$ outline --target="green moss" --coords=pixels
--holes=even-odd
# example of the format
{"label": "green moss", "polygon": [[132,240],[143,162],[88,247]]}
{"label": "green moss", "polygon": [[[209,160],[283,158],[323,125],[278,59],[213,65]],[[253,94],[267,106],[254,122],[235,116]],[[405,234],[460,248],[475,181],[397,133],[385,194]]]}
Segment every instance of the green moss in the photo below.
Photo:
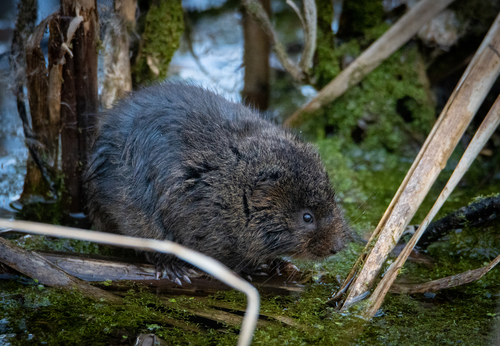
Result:
{"label": "green moss", "polygon": [[344,0],[343,3],[342,14],[340,28],[345,34],[343,35],[356,36],[360,36],[365,34],[367,30],[371,29],[379,25],[384,20],[385,14],[382,2],[375,0]]}
{"label": "green moss", "polygon": [[319,151],[338,197],[341,201],[352,228],[362,233],[373,230],[390,202],[411,164],[412,158],[389,153],[385,149],[363,150],[353,143],[346,143],[341,137],[331,137],[317,141]]}
{"label": "green moss", "polygon": [[15,240],[15,243],[28,250],[49,252],[48,251],[66,252],[88,254],[100,254],[99,245],[91,242],[71,239],[57,238],[49,238],[44,236],[34,235],[28,235]]}
{"label": "green moss", "polygon": [[384,316],[373,320],[357,342],[372,345],[454,345],[458,344],[467,345],[487,345],[489,331],[492,325],[493,319],[487,314],[495,312],[495,303],[490,299],[485,299],[477,297],[464,295],[460,297],[461,305],[452,304],[436,297],[435,302],[416,299],[406,295],[400,296],[389,295],[384,304]]}
{"label": "green moss", "polygon": [[467,260],[474,259],[481,262],[491,261],[500,254],[500,240],[498,237],[500,234],[500,223],[494,225],[480,228],[466,227],[456,232],[452,232],[445,237],[445,241],[438,242],[430,245],[428,251],[432,256],[444,260],[445,258],[450,261],[462,260],[467,259]]}
{"label": "green moss", "polygon": [[[24,204],[20,210],[16,214],[16,219],[38,222],[54,224],[58,225],[62,224],[66,211],[63,201],[63,196],[65,189],[64,182],[64,178],[62,174],[53,174],[54,189],[58,195],[56,196],[50,191],[49,186],[45,180],[41,178],[39,186],[32,186],[30,193],[31,197],[26,200],[20,200]],[[39,169],[36,166],[32,169]]]}
{"label": "green moss", "polygon": [[363,1],[345,1],[342,16],[350,15],[366,17],[368,21],[364,22],[357,19],[352,22],[355,27],[354,32],[350,32],[350,35],[359,36],[360,32],[364,34],[354,39],[343,40],[341,45],[331,29],[333,17],[333,11],[332,2],[328,0],[316,0],[318,15],[316,49],[316,56],[313,73],[316,88],[321,89],[340,73],[342,69],[342,59],[347,56],[354,58],[358,56],[361,52],[365,48],[384,33],[390,27],[383,20],[383,9],[380,2],[371,0]]}
{"label": "green moss", "polygon": [[168,67],[173,56],[179,45],[184,29],[183,11],[180,0],[173,0],[171,1],[153,1],[147,13],[145,26],[141,41],[141,45],[134,69],[133,77],[136,84],[148,84],[156,80],[163,80],[167,75]]}
{"label": "green moss", "polygon": [[[64,292],[37,285],[25,287],[13,282],[7,283],[4,281],[0,283],[0,290],[3,294],[0,298],[0,320],[6,322],[0,327],[6,332],[14,336],[7,340],[14,345],[38,345],[42,344],[53,345],[98,345],[121,344],[121,340],[130,338],[132,340],[140,333],[153,333],[168,340],[170,344],[175,345],[193,343],[197,345],[216,344],[235,344],[236,334],[213,333],[201,334],[190,333],[173,327],[166,322],[161,322],[163,317],[180,320],[187,318],[189,314],[173,308],[165,308],[157,296],[141,291],[130,291],[124,299],[123,305],[114,305],[97,302],[84,297],[77,292]],[[190,302],[187,297],[183,303]]]}
{"label": "green moss", "polygon": [[[421,80],[418,66],[422,66],[417,48],[407,48],[399,51],[394,54],[370,74],[366,76],[360,84],[353,86],[342,96],[332,104],[324,108],[323,113],[324,120],[320,124],[334,129],[334,134],[347,142],[357,142],[362,149],[371,150],[379,148],[394,151],[402,149],[408,149],[409,138],[422,142],[434,123],[435,117],[434,104],[431,99],[425,82]],[[313,128],[317,122],[314,118],[308,128]],[[320,136],[321,132],[316,131]]]}
{"label": "green moss", "polygon": [[[425,75],[425,68],[418,48],[410,45],[399,50],[368,75],[358,84],[351,87],[343,96],[310,116],[301,129],[311,137],[322,138],[333,134],[348,143],[353,142],[359,143],[361,148],[366,150],[381,149],[392,151],[408,148],[408,142],[422,143],[435,120],[435,107]],[[316,60],[313,73],[317,89],[321,89],[341,72],[344,60],[353,60],[365,49],[388,29],[389,25],[384,22],[384,13],[381,2],[369,0],[344,2],[342,17],[354,19],[341,22],[342,40],[337,39],[331,29],[333,10],[331,1],[317,0],[318,12],[318,26]]]}
{"label": "green moss", "polygon": [[496,192],[483,196],[484,195],[479,195],[474,197],[469,204],[470,205],[474,203],[476,203],[488,198],[495,198],[499,196],[500,196],[500,193]]}
{"label": "green moss", "polygon": [[45,223],[61,225],[64,217],[62,202],[59,197],[58,200],[51,202],[35,202],[24,205],[22,209],[16,214],[16,218],[22,220],[26,220]]}

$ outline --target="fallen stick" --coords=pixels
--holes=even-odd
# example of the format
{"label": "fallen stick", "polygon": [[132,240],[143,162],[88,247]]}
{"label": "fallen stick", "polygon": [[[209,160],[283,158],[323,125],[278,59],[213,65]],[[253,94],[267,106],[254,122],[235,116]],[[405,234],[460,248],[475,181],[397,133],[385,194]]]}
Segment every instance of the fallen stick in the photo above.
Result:
{"label": "fallen stick", "polygon": [[[297,322],[294,318],[286,316],[273,314],[268,312],[264,313],[265,314],[260,314],[260,318],[263,318],[269,320],[274,320],[283,324],[289,327],[295,328],[306,332],[310,332],[312,328],[310,325],[304,324]],[[240,314],[244,312],[240,309],[236,309],[230,304],[218,300],[210,303],[212,308],[228,310]]]}
{"label": "fallen stick", "polygon": [[259,313],[260,305],[259,293],[251,284],[240,278],[230,270],[219,262],[214,259],[170,241],[165,240],[163,241],[131,237],[113,234],[91,231],[68,227],[42,224],[33,222],[0,219],[0,228],[12,229],[35,234],[47,235],[56,237],[92,241],[98,243],[137,249],[145,251],[155,251],[163,253],[172,254],[214,276],[235,289],[245,293],[247,297],[247,308],[238,341],[238,345],[250,345],[255,328]]}
{"label": "fallen stick", "polygon": [[12,268],[28,276],[37,280],[42,284],[67,290],[72,290],[77,289],[85,296],[90,298],[99,300],[103,299],[109,302],[116,303],[121,303],[122,299],[110,293],[100,289],[70,275],[35,252],[30,252],[19,247],[13,244],[9,241],[0,237],[0,261]]}
{"label": "fallen stick", "polygon": [[[478,129],[449,180],[430,211],[396,260],[391,266],[377,286],[368,301],[368,306],[366,307],[365,316],[370,318],[374,316],[376,312],[380,307],[387,293],[412,250],[430,223],[470,166],[498,126],[500,122],[500,96],[499,96]],[[500,47],[500,38],[497,43]],[[498,18],[500,19],[500,13]]]}
{"label": "fallen stick", "polygon": [[313,64],[313,60],[316,48],[317,26],[317,10],[315,0],[303,0],[304,14],[304,20],[305,24],[303,29],[304,31],[304,48],[300,59],[299,66],[306,74],[309,74],[309,71]]}
{"label": "fallen stick", "polygon": [[380,65],[380,64],[415,35],[422,26],[438,14],[455,0],[420,0],[409,12],[404,15],[383,35],[364,51],[361,55],[320,91],[316,97],[306,105],[299,109],[287,119],[285,120],[284,125],[292,127],[300,124],[300,119],[303,113],[311,113],[341,96],[349,87],[358,83],[370,72]]}
{"label": "fallen stick", "polygon": [[260,23],[263,30],[269,37],[271,43],[276,56],[285,70],[291,75],[294,80],[301,81],[304,77],[304,73],[288,56],[285,48],[279,39],[277,34],[266,12],[258,0],[243,0],[242,2],[246,10],[254,19]]}
{"label": "fallen stick", "polygon": [[454,287],[466,284],[480,279],[500,262],[500,254],[491,263],[486,266],[455,275],[443,278],[420,284],[392,284],[389,290],[390,293],[403,294],[426,293]]}
{"label": "fallen stick", "polygon": [[[229,286],[204,274],[189,276],[191,284],[183,283],[181,286],[168,279],[155,279],[156,272],[153,265],[144,263],[131,263],[75,254],[53,253],[37,253],[41,256],[74,277],[87,281],[100,282],[107,281],[102,289],[110,290],[122,288],[127,290],[133,284],[140,284],[151,289],[160,291],[167,294],[200,295],[214,294],[218,291],[232,289]],[[267,275],[252,275],[252,284],[258,287],[261,292],[272,294],[285,295],[303,291],[303,286],[293,281],[302,279],[303,272],[282,272],[282,276],[271,272]]]}
{"label": "fallen stick", "polygon": [[[363,253],[358,259],[339,292],[344,292],[350,284],[347,295],[341,306],[343,310],[368,292],[379,272],[389,253],[395,246],[404,230],[427,194],[438,175],[445,166],[450,155],[500,72],[500,14],[496,19],[458,84],[409,171],[374,232]],[[339,299],[339,294],[332,298],[332,303]]]}
{"label": "fallen stick", "polygon": [[[219,309],[214,309],[213,307],[209,309],[193,309],[186,305],[182,305],[180,306],[175,303],[171,303],[169,298],[160,298],[163,304],[164,305],[173,309],[179,309],[187,312],[192,315],[201,317],[221,323],[224,323],[231,326],[236,326],[241,325],[243,318],[242,316],[236,313],[227,312]],[[272,326],[272,322],[270,321],[259,318],[257,324],[258,328],[264,328]]]}
{"label": "fallen stick", "polygon": [[420,238],[416,245],[422,249],[426,248],[431,244],[435,242],[447,234],[452,230],[467,226],[472,227],[479,227],[495,220],[500,216],[500,194],[495,196],[483,198],[459,209],[444,217],[439,220],[430,223],[425,232]]}

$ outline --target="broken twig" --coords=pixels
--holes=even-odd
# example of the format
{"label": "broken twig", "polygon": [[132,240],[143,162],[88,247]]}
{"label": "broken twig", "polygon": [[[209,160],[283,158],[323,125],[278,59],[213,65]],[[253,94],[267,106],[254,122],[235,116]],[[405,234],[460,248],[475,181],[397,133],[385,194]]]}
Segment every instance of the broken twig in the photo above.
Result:
{"label": "broken twig", "polygon": [[421,248],[425,248],[447,234],[452,230],[467,226],[473,227],[482,225],[491,221],[500,216],[500,195],[490,197],[482,198],[470,204],[455,211],[439,220],[433,222],[428,226],[426,231],[420,238],[416,245]]}
{"label": "broken twig", "polygon": [[31,252],[23,249],[0,237],[0,261],[12,268],[36,280],[45,285],[68,290],[77,289],[85,296],[94,299],[103,299],[110,302],[117,303],[121,303],[121,298],[91,285],[68,274],[46,259],[35,252]]}
{"label": "broken twig", "polygon": [[500,254],[488,265],[478,269],[466,271],[466,272],[432,281],[421,284],[393,284],[390,288],[389,292],[399,294],[410,294],[431,292],[463,285],[480,279],[500,262]]}
{"label": "broken twig", "polygon": [[316,5],[314,0],[303,0],[304,10],[304,16],[300,15],[300,11],[292,0],[286,1],[298,15],[304,30],[304,48],[302,53],[300,62],[298,65],[289,58],[286,49],[279,39],[270,19],[262,5],[258,0],[242,0],[246,10],[261,26],[263,30],[268,36],[270,40],[277,58],[283,67],[292,77],[296,81],[301,82],[308,77],[308,73],[311,66],[316,46],[316,34],[317,12]]}

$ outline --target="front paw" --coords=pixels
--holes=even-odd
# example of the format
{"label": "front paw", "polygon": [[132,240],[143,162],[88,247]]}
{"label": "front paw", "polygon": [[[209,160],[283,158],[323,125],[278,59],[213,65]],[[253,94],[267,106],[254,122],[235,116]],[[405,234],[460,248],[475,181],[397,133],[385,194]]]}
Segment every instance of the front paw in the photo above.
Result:
{"label": "front paw", "polygon": [[290,276],[300,272],[299,268],[290,262],[283,259],[275,259],[265,264],[260,267],[271,276],[276,274],[280,276],[283,274]]}
{"label": "front paw", "polygon": [[176,263],[167,263],[163,262],[161,263],[156,263],[155,268],[156,275],[156,279],[166,278],[170,280],[178,285],[182,285],[182,281],[191,284],[192,283],[188,275],[195,275],[199,274],[196,271],[186,264]]}
{"label": "front paw", "polygon": [[172,281],[178,285],[182,285],[182,281],[191,284],[189,276],[198,275],[198,273],[194,270],[192,266],[185,262],[180,260],[175,257],[171,255],[166,255],[159,253],[147,253],[146,256],[149,262],[155,265],[155,275],[156,279],[160,279],[165,278]]}

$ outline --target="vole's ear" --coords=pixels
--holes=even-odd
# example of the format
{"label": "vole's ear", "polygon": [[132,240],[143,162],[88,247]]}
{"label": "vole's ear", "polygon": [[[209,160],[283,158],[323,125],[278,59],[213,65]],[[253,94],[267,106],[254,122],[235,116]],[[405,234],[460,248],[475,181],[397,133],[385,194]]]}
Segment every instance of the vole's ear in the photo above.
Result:
{"label": "vole's ear", "polygon": [[280,179],[283,177],[285,172],[279,167],[273,166],[259,172],[256,177],[254,182],[254,186],[252,190],[250,201],[251,203],[251,207],[259,209],[266,208],[270,206],[273,202],[274,198],[272,197],[277,197],[279,192]]}

